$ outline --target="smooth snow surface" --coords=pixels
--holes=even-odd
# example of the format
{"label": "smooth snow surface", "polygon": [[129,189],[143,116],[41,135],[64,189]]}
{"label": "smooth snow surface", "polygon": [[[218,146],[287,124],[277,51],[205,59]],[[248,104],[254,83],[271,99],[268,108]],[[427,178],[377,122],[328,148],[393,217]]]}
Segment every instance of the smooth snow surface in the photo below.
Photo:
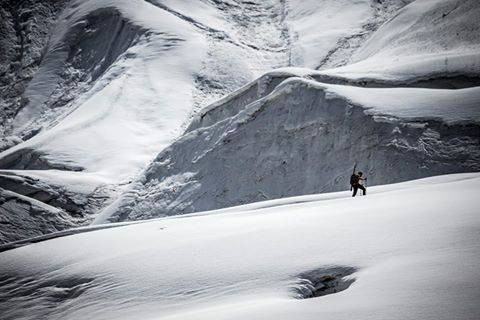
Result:
{"label": "smooth snow surface", "polygon": [[351,64],[326,72],[330,74],[340,75],[350,78],[366,78],[409,81],[422,80],[438,77],[452,77],[460,75],[469,75],[477,77],[476,83],[479,84],[478,76],[480,71],[480,7],[477,0],[460,1],[456,0],[422,0],[414,2],[398,11],[395,17],[381,26],[351,57]]}
{"label": "smooth snow surface", "polygon": [[286,0],[287,9],[286,22],[289,29],[293,34],[291,54],[291,65],[300,66],[316,69],[324,69],[344,65],[349,62],[351,56],[378,27],[396,13],[400,9],[412,0],[393,0],[381,1],[359,0],[355,1],[343,0]]}
{"label": "smooth snow surface", "polygon": [[411,88],[363,88],[333,85],[326,85],[327,91],[335,93],[347,99],[355,104],[365,106],[368,114],[390,116],[404,119],[409,121],[422,120],[436,120],[444,122],[448,124],[459,123],[475,123],[480,124],[480,87],[469,88],[456,90]]}
{"label": "smooth snow surface", "polygon": [[[0,254],[0,311],[3,319],[295,319],[400,319],[471,320],[480,318],[478,299],[480,292],[480,220],[476,198],[480,185],[480,173],[441,176],[393,185],[372,187],[366,197],[351,198],[349,192],[286,199],[244,206],[228,210],[158,220],[58,238],[7,251]],[[347,278],[356,280],[349,288],[339,293],[312,299],[295,299],[297,290],[308,284],[300,275],[312,270],[329,270],[333,266],[357,270]]]}

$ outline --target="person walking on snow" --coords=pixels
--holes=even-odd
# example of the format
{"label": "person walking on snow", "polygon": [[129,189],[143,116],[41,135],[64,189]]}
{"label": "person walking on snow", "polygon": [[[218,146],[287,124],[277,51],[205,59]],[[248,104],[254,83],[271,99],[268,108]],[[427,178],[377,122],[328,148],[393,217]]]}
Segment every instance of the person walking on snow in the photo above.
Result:
{"label": "person walking on snow", "polygon": [[362,177],[363,175],[362,171],[357,173],[354,173],[352,174],[350,182],[353,189],[353,193],[352,197],[355,197],[357,193],[358,189],[360,189],[363,191],[363,195],[366,195],[366,189],[363,185],[363,181],[364,181],[367,179]]}

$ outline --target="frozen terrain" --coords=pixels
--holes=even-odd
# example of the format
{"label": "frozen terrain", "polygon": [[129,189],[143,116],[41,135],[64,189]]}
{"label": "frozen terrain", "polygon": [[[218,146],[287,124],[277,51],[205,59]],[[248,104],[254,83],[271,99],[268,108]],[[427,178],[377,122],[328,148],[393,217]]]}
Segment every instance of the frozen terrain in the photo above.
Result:
{"label": "frozen terrain", "polygon": [[137,219],[207,210],[281,197],[322,192],[346,190],[353,163],[360,161],[361,169],[368,174],[369,184],[382,184],[451,172],[480,171],[480,87],[457,90],[400,88],[392,89],[364,88],[324,84],[298,77],[291,77],[281,83],[268,95],[247,105],[232,116],[223,113],[248,95],[248,91],[227,101],[222,104],[199,115],[189,131],[158,155],[141,180],[97,218],[98,222]]}
{"label": "frozen terrain", "polygon": [[0,311],[3,319],[247,319],[429,319],[442,320],[479,318],[480,275],[478,271],[480,260],[480,220],[477,197],[480,186],[480,173],[450,175],[370,188],[368,196],[352,199],[349,192],[344,192],[288,198],[247,205],[229,209],[153,220],[142,223],[76,234],[38,242],[0,253]]}
{"label": "frozen terrain", "polygon": [[[477,199],[480,185],[480,4],[475,0],[2,0],[0,10],[0,316],[1,320],[72,319],[233,319],[480,320],[480,218]],[[368,176],[368,196],[351,197],[348,180],[354,163]]]}
{"label": "frozen terrain", "polygon": [[[1,8],[0,93],[0,151],[1,187],[65,211],[73,224],[88,224],[100,209],[114,200],[157,154],[180,135],[200,108],[275,68],[294,65],[315,68],[317,64],[337,66],[343,65],[367,37],[410,1],[357,1],[354,7],[347,1],[281,1],[277,0],[261,1],[142,1],[109,1],[72,1],[5,0]],[[89,192],[78,192],[72,181],[79,181]],[[338,47],[338,58],[328,52]],[[350,46],[349,35],[356,39],[354,45]],[[9,209],[11,222],[16,216]]]}
{"label": "frozen terrain", "polygon": [[358,159],[373,184],[397,182],[436,174],[479,171],[479,133],[478,112],[480,7],[475,0],[382,1],[372,0],[351,1],[241,0],[217,1],[124,0],[70,1],[6,0],[1,8],[0,93],[1,130],[0,187],[29,203],[45,203],[49,215],[31,215],[27,224],[8,201],[3,206],[1,243],[78,225],[145,218],[213,209],[261,200],[345,189],[352,164]]}
{"label": "frozen terrain", "polygon": [[480,167],[480,97],[479,64],[480,40],[479,36],[480,7],[475,2],[441,1],[412,2],[377,29],[359,49],[354,52],[349,63],[341,67],[317,71],[309,69],[277,69],[198,112],[184,135],[159,154],[143,175],[117,200],[102,212],[96,222],[133,220],[221,208],[250,202],[304,194],[342,190],[348,187],[348,179],[353,163],[360,161],[362,169],[370,176],[370,184],[390,183],[445,173],[479,171]]}
{"label": "frozen terrain", "polygon": [[479,29],[480,7],[476,1],[460,1],[452,0],[442,1],[428,0],[426,1],[416,1],[405,7],[391,20],[384,24],[365,42],[363,46],[352,55],[348,65],[330,70],[326,73],[347,78],[368,81],[373,79],[386,81],[414,83],[422,85],[459,87],[478,86],[480,82],[480,38]]}

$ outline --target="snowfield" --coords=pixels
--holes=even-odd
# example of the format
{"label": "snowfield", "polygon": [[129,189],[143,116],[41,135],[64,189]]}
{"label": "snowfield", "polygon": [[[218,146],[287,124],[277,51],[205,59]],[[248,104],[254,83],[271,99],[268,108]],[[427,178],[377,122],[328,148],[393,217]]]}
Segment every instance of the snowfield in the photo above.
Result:
{"label": "snowfield", "polygon": [[[0,254],[0,311],[3,319],[310,319],[468,319],[479,319],[480,275],[478,271],[480,260],[480,220],[476,198],[480,185],[480,173],[467,173],[441,176],[391,185],[371,187],[367,197],[351,198],[349,192],[297,197],[258,203],[222,210],[155,220],[142,223],[76,234],[23,246]],[[322,283],[327,277],[334,278],[342,292],[308,299],[302,299],[322,292]]]}

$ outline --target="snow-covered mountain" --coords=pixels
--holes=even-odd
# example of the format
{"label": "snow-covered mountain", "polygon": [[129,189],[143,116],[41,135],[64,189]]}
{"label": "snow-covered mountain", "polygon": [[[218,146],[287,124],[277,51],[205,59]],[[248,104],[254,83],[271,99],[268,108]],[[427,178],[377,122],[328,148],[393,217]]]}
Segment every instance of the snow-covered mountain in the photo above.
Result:
{"label": "snow-covered mountain", "polygon": [[[97,222],[118,221],[208,210],[281,197],[342,190],[346,189],[353,163],[359,161],[373,184],[389,183],[446,173],[480,171],[480,85],[480,33],[480,7],[472,2],[456,6],[440,1],[414,2],[398,12],[396,16],[382,25],[351,58],[352,63],[342,67],[318,71],[306,69],[277,69],[202,110],[197,114],[184,135],[163,151],[130,189],[97,218]],[[476,27],[465,29],[465,21],[472,21]],[[455,18],[447,19],[447,14],[453,14]]]}
{"label": "snow-covered mountain", "polygon": [[[1,0],[0,13],[0,319],[396,319],[475,320],[480,318],[480,237],[480,220],[476,198],[480,185],[480,5],[476,0]],[[368,177],[368,196],[351,199],[348,182],[354,162]]]}
{"label": "snow-covered mountain", "polygon": [[0,158],[2,196],[0,241],[4,242],[95,222],[139,219],[225,207],[248,202],[302,194],[341,190],[348,187],[347,180],[353,162],[359,161],[373,184],[387,183],[444,173],[478,171],[479,163],[479,7],[476,1],[330,1],[211,1],[151,1],[137,0],[45,1],[4,1],[1,10],[1,117],[2,151]]}
{"label": "snow-covered mountain", "polygon": [[[61,229],[70,224],[88,224],[100,210],[120,195],[156,155],[182,133],[199,109],[246,84],[273,69],[292,65],[312,68],[344,65],[368,36],[410,1],[357,1],[353,5],[348,1],[209,1],[146,1],[142,0],[124,1],[71,1],[5,0],[1,7],[0,96],[2,152],[0,156],[0,175],[1,187],[10,191],[2,207],[4,223],[17,232],[0,230],[2,242],[21,238],[34,232],[42,233]],[[43,202],[45,210],[61,213],[67,220],[50,215],[49,223],[37,222],[38,213],[28,202],[21,201],[22,196]],[[12,209],[30,212],[29,224],[12,213]]]}

